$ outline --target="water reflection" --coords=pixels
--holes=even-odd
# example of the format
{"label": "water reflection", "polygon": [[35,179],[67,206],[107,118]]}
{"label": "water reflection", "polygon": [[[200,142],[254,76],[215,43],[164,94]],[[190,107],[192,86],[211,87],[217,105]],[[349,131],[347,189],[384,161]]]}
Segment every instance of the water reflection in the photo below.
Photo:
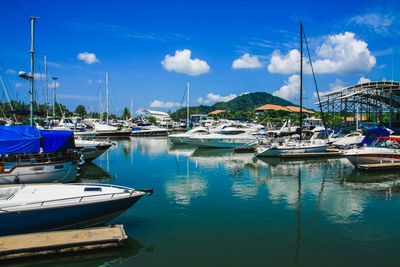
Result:
{"label": "water reflection", "polygon": [[85,183],[86,182],[90,183],[91,182],[107,182],[111,180],[112,178],[111,174],[99,166],[91,162],[87,163],[83,164],[85,165],[80,166],[79,173],[79,182]]}
{"label": "water reflection", "polygon": [[168,150],[169,143],[167,137],[155,137],[151,138],[147,137],[131,137],[131,149],[133,149],[141,152],[142,154],[153,155],[161,154]]}
{"label": "water reflection", "polygon": [[50,255],[35,257],[35,261],[28,261],[24,259],[8,261],[2,264],[2,266],[52,266],[76,266],[80,262],[84,262],[84,266],[109,266],[126,263],[138,255],[146,253],[151,253],[155,250],[153,246],[145,246],[136,239],[129,237],[124,247],[102,249],[98,250],[86,251],[79,253],[74,253],[72,257],[70,253]]}
{"label": "water reflection", "polygon": [[177,204],[184,205],[190,205],[192,199],[202,196],[207,196],[207,181],[204,179],[195,175],[190,175],[189,160],[187,158],[186,171],[186,175],[178,175],[168,180],[165,184],[165,188],[167,197],[173,199]]}

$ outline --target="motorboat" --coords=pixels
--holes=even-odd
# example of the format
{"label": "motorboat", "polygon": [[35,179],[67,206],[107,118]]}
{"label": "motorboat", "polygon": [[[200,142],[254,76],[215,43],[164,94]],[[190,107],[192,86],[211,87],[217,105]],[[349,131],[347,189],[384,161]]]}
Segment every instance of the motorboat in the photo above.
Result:
{"label": "motorboat", "polygon": [[325,130],[325,128],[321,119],[313,117],[308,117],[310,118],[305,118],[302,123],[303,129],[304,130],[310,130],[314,132]]}
{"label": "motorboat", "polygon": [[372,145],[368,146],[357,147],[344,151],[343,155],[356,167],[363,164],[389,163],[400,162],[400,137],[392,137],[378,137]]}
{"label": "motorboat", "polygon": [[0,235],[9,235],[43,231],[51,231],[55,230],[79,228],[101,225],[117,217],[128,209],[133,205],[143,196],[147,194],[152,194],[152,189],[144,190],[136,190],[132,188],[114,185],[92,184],[46,184],[24,185],[8,185],[0,186],[0,219],[2,223],[0,230]]}
{"label": "motorboat", "polygon": [[93,140],[88,140],[77,138],[79,139],[75,139],[75,146],[83,157],[84,162],[90,162],[92,161],[101,155],[110,148],[113,144],[109,142]]}
{"label": "motorboat", "polygon": [[256,148],[255,157],[267,157],[269,156],[276,157],[282,154],[293,153],[315,153],[326,152],[328,146],[325,142],[319,143],[312,142],[306,141],[288,141],[284,142],[277,142],[265,145],[261,144]]}
{"label": "motorboat", "polygon": [[198,135],[200,136],[205,135],[209,133],[208,129],[204,127],[196,127],[184,133],[180,133],[168,135],[169,140],[175,143],[186,144],[190,144],[190,140],[188,139],[192,136],[196,136]]}
{"label": "motorboat", "polygon": [[360,132],[351,132],[343,137],[338,139],[332,143],[332,146],[338,148],[348,148],[358,144],[363,140],[365,136]]}
{"label": "motorboat", "polygon": [[257,138],[253,133],[259,129],[253,128],[247,128],[227,127],[217,132],[206,135],[195,135],[189,137],[190,144],[196,145],[202,147],[220,147],[225,148],[246,147],[255,146],[257,143]]}
{"label": "motorboat", "polygon": [[168,134],[168,129],[164,128],[161,128],[151,124],[138,124],[138,127],[133,127],[131,132],[131,136],[167,136]]}
{"label": "motorboat", "polygon": [[71,131],[42,131],[29,126],[0,126],[0,184],[20,183],[24,184],[29,183],[73,182],[77,177],[79,157],[75,150],[73,132]]}

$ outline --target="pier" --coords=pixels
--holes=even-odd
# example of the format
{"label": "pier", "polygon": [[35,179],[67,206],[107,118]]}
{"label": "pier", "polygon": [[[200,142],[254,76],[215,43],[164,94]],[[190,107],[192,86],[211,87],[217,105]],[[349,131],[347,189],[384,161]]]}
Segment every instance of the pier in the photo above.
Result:
{"label": "pier", "polygon": [[46,232],[16,235],[0,237],[0,261],[29,257],[85,251],[123,246],[128,237],[125,233],[123,225],[115,225],[113,226],[108,226],[84,229]]}

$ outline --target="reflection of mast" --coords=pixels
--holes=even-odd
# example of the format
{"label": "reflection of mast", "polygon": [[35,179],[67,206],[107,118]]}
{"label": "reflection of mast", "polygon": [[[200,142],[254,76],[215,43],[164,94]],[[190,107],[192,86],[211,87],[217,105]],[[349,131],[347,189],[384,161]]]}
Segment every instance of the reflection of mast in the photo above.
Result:
{"label": "reflection of mast", "polygon": [[301,168],[299,168],[298,183],[298,192],[297,207],[296,211],[297,213],[297,224],[296,231],[297,235],[296,240],[296,249],[295,262],[295,266],[299,266],[300,265],[299,261],[301,248]]}
{"label": "reflection of mast", "polygon": [[106,153],[107,167],[107,172],[109,172],[109,150],[107,150]]}

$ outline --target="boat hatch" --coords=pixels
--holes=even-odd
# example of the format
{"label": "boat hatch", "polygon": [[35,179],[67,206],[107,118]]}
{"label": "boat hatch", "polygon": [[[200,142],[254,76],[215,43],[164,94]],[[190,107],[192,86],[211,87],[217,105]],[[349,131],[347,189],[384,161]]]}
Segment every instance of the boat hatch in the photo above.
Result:
{"label": "boat hatch", "polygon": [[100,192],[102,191],[102,188],[98,187],[85,187],[84,191],[87,192],[91,192],[95,191]]}

